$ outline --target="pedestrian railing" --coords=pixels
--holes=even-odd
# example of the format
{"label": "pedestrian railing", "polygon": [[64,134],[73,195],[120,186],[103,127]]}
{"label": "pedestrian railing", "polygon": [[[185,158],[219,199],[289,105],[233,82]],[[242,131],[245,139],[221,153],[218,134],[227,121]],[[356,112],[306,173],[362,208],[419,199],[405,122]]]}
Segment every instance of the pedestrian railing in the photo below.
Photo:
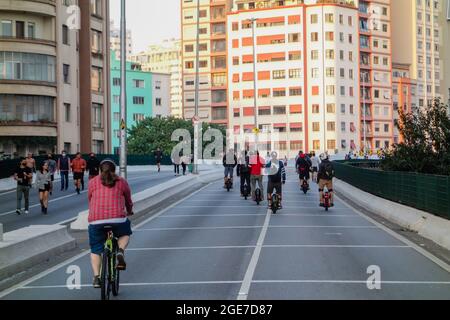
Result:
{"label": "pedestrian railing", "polygon": [[353,161],[336,161],[335,164],[336,177],[364,191],[383,198],[392,201],[422,210],[450,220],[450,177],[406,172],[397,172],[378,170],[368,167],[363,167],[357,164]]}

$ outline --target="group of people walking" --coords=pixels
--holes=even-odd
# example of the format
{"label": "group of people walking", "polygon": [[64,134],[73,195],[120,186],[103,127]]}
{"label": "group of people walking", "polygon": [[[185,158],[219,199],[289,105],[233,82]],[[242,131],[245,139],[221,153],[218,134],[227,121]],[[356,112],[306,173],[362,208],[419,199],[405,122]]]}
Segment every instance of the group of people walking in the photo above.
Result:
{"label": "group of people walking", "polygon": [[[53,154],[48,154],[47,159],[43,161],[36,167],[36,161],[31,153],[21,162],[14,172],[14,178],[17,182],[17,201],[16,214],[21,215],[22,213],[29,214],[29,198],[30,190],[34,187],[38,190],[41,207],[41,211],[44,215],[48,213],[49,196],[53,193],[55,174],[59,174],[61,181],[61,191],[67,191],[69,186],[69,173],[73,171],[73,180],[77,194],[81,194],[81,191],[85,189],[84,175],[88,170],[90,180],[99,174],[100,161],[96,157],[94,153],[90,153],[88,161],[83,159],[81,153],[77,153],[73,160],[69,157],[66,151],[63,151],[60,157],[56,161]],[[24,199],[24,211],[22,211],[22,199]]]}

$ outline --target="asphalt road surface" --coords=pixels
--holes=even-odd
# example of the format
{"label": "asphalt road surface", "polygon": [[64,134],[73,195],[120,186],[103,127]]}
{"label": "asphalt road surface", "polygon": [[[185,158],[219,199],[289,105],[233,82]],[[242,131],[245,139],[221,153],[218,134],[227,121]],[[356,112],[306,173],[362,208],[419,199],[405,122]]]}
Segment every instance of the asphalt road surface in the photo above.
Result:
{"label": "asphalt road surface", "polygon": [[[88,179],[85,175],[85,190],[79,195],[76,194],[72,179],[70,178],[68,191],[60,191],[61,182],[57,181],[54,184],[54,192],[50,199],[49,207],[47,216],[42,215],[39,200],[38,192],[35,188],[30,190],[30,213],[27,215],[23,214],[19,216],[15,213],[16,207],[16,190],[0,194],[0,223],[3,223],[4,233],[32,225],[48,225],[60,223],[74,218],[82,211],[87,210],[88,206],[87,193]],[[174,177],[174,173],[167,171],[163,171],[159,173],[149,170],[140,172],[129,172],[128,179],[132,193],[137,193],[154,186],[168,181]],[[22,208],[24,208],[24,199],[22,199]]]}
{"label": "asphalt road surface", "polygon": [[[255,203],[241,199],[237,186],[230,194],[223,189],[221,182],[215,183],[176,203],[152,218],[135,227],[130,247],[126,254],[128,271],[121,273],[121,290],[118,299],[149,299],[153,300],[178,299],[223,299],[227,300],[246,299],[252,300],[303,299],[450,299],[450,273],[388,230],[363,216],[337,199],[336,206],[327,213],[318,206],[318,191],[316,185],[312,185],[310,193],[305,196],[299,189],[296,176],[289,170],[288,182],[284,189],[284,209],[274,216],[267,208],[267,202],[257,208]],[[3,299],[100,299],[100,291],[91,287],[92,273],[89,262],[89,253],[86,252],[13,288]],[[81,289],[71,290],[65,285],[69,276],[66,272],[71,265],[81,269]],[[379,284],[382,288],[370,290],[367,284],[372,270],[380,270]]]}

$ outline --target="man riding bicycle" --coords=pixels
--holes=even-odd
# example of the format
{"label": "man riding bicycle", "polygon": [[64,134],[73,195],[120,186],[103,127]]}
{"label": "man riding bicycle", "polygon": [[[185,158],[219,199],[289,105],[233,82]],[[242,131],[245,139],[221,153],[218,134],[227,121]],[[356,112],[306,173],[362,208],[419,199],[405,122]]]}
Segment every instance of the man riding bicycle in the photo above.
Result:
{"label": "man riding bicycle", "polygon": [[300,182],[300,186],[301,186],[306,182],[307,184],[310,178],[310,169],[312,164],[311,161],[304,153],[300,153],[300,155],[296,162],[296,168],[299,175]]}
{"label": "man riding bicycle", "polygon": [[116,164],[111,160],[104,160],[100,165],[100,175],[92,179],[89,183],[88,193],[89,205],[89,241],[91,249],[91,263],[94,275],[93,285],[96,289],[101,287],[100,276],[101,262],[101,256],[104,250],[104,245],[107,236],[105,230],[105,226],[111,226],[114,234],[118,239],[119,252],[117,256],[118,261],[117,266],[117,270],[126,270],[126,266],[124,254],[132,234],[131,224],[127,217],[133,215],[132,209],[133,205],[130,188],[126,180],[116,175]]}
{"label": "man riding bicycle", "polygon": [[224,188],[226,188],[226,185],[229,178],[232,186],[233,184],[234,168],[236,167],[238,163],[237,158],[233,150],[231,148],[223,158],[223,165],[225,169],[224,174]]}
{"label": "man riding bicycle", "polygon": [[250,159],[247,153],[247,151],[243,151],[240,158],[239,159],[239,163],[237,167],[237,176],[240,177],[240,187],[241,197],[244,197],[244,187],[246,183],[249,190],[250,186],[250,169],[249,165]]}
{"label": "man riding bicycle", "polygon": [[282,209],[282,185],[284,185],[286,181],[286,174],[285,167],[283,161],[277,159],[278,155],[276,152],[272,152],[271,156],[271,160],[266,164],[266,168],[270,169],[269,170],[268,177],[268,188],[267,192],[268,198],[268,208],[272,208],[272,196],[274,189],[279,197],[279,209]]}
{"label": "man riding bicycle", "polygon": [[323,207],[325,206],[324,201],[324,188],[326,187],[329,193],[330,197],[330,207],[334,207],[333,200],[334,200],[333,193],[333,185],[332,180],[334,176],[334,167],[332,163],[329,159],[328,153],[323,153],[325,154],[320,155],[321,163],[319,167],[318,179],[319,181],[320,202],[320,206]]}

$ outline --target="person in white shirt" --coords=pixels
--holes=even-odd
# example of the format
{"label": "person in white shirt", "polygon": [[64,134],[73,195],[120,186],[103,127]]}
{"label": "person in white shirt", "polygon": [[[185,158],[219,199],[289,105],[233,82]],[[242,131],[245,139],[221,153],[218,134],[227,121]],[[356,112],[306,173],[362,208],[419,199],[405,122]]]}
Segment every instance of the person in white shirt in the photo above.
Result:
{"label": "person in white shirt", "polygon": [[320,161],[318,157],[317,158],[315,152],[312,152],[311,163],[312,161],[311,171],[312,169],[312,180],[317,183],[317,179],[318,171],[320,165]]}

